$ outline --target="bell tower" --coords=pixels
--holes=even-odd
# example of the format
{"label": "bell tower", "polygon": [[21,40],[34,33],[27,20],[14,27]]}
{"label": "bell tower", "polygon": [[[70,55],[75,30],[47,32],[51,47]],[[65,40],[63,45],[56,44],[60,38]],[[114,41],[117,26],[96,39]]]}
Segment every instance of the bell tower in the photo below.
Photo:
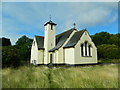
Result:
{"label": "bell tower", "polygon": [[44,42],[44,49],[45,47],[44,56],[44,64],[49,64],[50,63],[49,58],[49,50],[55,47],[55,42],[56,44],[55,40],[56,41],[55,35],[56,29],[56,25],[58,24],[53,23],[50,19],[50,21],[45,24],[44,23],[45,29]]}

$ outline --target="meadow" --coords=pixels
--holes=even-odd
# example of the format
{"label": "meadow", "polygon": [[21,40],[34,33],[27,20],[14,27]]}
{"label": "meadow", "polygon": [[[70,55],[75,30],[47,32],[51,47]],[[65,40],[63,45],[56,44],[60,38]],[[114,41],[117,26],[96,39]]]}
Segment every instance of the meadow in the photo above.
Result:
{"label": "meadow", "polygon": [[39,67],[31,66],[22,66],[16,69],[12,68],[6,68],[2,70],[2,87],[5,88],[118,88],[118,65],[116,64],[112,64],[108,65],[103,65],[79,66],[65,67],[63,66],[59,67],[55,67],[49,68],[46,66],[37,66]]}

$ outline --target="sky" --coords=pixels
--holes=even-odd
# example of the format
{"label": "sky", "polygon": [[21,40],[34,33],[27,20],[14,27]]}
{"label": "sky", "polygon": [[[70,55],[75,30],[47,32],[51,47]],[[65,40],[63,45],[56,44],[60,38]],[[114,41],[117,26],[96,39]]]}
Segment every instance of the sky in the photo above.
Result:
{"label": "sky", "polygon": [[50,14],[51,16],[51,20],[55,23],[57,24],[56,29],[56,34],[58,34],[68,30],[74,27],[72,23],[76,23],[76,27],[78,30],[87,29],[90,35],[94,35],[96,33],[103,32],[101,31],[112,33],[110,34],[114,34],[118,33],[118,3],[116,2],[2,2],[2,10],[0,10],[1,13],[2,11],[2,18],[1,17],[0,20],[2,19],[2,33],[2,37],[10,38],[11,41],[14,46],[15,43],[18,39],[19,38],[24,35],[28,36],[28,37],[33,39],[35,35],[44,36],[44,24],[50,20]]}

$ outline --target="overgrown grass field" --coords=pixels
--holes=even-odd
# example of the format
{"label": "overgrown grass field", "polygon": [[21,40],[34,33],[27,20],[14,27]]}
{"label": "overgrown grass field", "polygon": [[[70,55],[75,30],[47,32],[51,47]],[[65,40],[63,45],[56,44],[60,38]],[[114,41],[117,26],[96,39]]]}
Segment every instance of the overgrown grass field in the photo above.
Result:
{"label": "overgrown grass field", "polygon": [[48,68],[47,66],[43,66],[33,67],[35,66],[28,67],[26,66],[20,67],[17,69],[9,68],[3,69],[2,74],[3,75],[2,78],[3,79],[2,86],[4,88],[118,88],[118,65],[112,64],[110,65],[106,65],[100,66],[102,65],[86,66],[68,67],[67,68],[60,66],[62,67],[58,67]]}

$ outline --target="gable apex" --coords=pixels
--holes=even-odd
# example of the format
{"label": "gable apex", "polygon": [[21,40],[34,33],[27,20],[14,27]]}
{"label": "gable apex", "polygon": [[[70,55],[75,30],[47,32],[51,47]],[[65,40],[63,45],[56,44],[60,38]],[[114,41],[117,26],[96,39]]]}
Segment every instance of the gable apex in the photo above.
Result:
{"label": "gable apex", "polygon": [[43,25],[46,26],[48,24],[54,25],[58,25],[57,24],[53,22],[51,20],[45,24]]}
{"label": "gable apex", "polygon": [[83,30],[76,32],[75,33],[65,46],[62,48],[74,47],[80,39],[84,32],[88,30],[84,29]]}

